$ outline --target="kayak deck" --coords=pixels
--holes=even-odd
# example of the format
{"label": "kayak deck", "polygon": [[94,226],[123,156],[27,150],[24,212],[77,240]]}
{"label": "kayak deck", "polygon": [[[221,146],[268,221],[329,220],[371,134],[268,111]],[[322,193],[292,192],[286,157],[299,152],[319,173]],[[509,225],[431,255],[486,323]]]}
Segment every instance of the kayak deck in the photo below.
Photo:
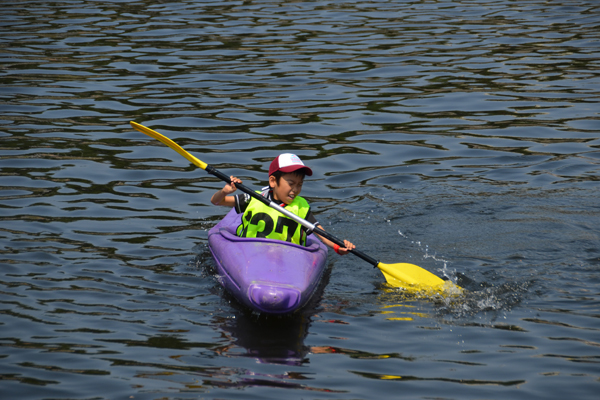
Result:
{"label": "kayak deck", "polygon": [[314,235],[309,235],[306,247],[282,241],[262,238],[240,238],[234,233],[241,222],[241,215],[232,210],[208,233],[209,248],[217,265],[218,279],[221,285],[241,303],[255,311],[270,314],[289,314],[301,308],[312,298],[326,267],[327,247]]}

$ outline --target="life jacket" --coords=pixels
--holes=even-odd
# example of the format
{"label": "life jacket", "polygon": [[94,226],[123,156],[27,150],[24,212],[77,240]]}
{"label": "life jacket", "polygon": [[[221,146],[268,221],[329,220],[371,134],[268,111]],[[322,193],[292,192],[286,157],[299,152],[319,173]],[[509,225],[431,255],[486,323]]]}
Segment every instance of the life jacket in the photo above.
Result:
{"label": "life jacket", "polygon": [[[301,224],[285,216],[278,211],[258,200],[252,197],[242,217],[242,222],[237,229],[237,235],[241,237],[252,237],[273,239],[285,241],[306,246],[306,231]],[[296,196],[292,202],[284,207],[301,218],[305,219],[308,214],[310,207],[307,201],[300,196]],[[268,192],[266,191],[260,194],[266,197]]]}

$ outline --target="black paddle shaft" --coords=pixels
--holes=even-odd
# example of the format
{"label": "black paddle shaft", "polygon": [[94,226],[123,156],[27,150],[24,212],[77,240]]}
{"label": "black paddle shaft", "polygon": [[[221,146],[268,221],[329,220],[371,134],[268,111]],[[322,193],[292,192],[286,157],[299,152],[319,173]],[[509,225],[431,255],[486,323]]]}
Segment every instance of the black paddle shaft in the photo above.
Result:
{"label": "black paddle shaft", "polygon": [[[244,185],[239,183],[235,183],[236,188],[262,202],[267,206],[271,206],[271,202],[266,198]],[[314,232],[340,246],[345,247],[345,243],[341,240],[320,228],[315,226],[313,229]],[[205,169],[207,173],[211,174],[224,181],[231,184],[231,178],[208,164]],[[356,249],[350,250],[350,252],[360,258],[376,267],[379,263],[378,261]],[[308,224],[308,221],[304,221]]]}

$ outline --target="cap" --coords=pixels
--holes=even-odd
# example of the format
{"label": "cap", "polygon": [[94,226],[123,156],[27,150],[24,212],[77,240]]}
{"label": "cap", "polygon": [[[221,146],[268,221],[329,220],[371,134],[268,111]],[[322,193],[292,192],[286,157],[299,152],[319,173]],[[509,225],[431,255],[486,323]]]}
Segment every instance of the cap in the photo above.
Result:
{"label": "cap", "polygon": [[269,172],[269,176],[277,171],[281,171],[285,173],[288,173],[296,171],[300,169],[304,169],[306,175],[311,176],[313,171],[303,163],[297,155],[289,153],[285,153],[280,155],[273,160],[270,165]]}

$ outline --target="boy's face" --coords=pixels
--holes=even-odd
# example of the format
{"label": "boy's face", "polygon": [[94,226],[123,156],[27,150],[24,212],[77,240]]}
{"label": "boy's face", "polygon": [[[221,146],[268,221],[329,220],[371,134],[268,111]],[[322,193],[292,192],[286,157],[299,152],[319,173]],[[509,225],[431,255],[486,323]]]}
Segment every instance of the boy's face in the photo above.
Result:
{"label": "boy's face", "polygon": [[272,189],[275,200],[280,201],[287,205],[293,201],[295,197],[299,195],[301,191],[304,177],[300,174],[288,173],[281,176],[278,184],[274,175],[269,176],[269,184]]}

